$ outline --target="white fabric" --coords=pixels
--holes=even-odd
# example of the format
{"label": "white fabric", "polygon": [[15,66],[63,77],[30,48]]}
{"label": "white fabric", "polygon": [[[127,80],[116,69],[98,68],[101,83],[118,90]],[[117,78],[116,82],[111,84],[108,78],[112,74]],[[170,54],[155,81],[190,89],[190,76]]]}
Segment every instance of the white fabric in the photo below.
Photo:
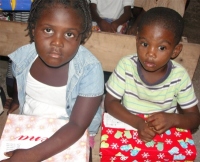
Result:
{"label": "white fabric", "polygon": [[124,7],[127,6],[133,6],[134,2],[134,0],[91,0],[91,3],[95,3],[97,6],[97,11],[100,17],[102,18],[106,18],[115,20],[119,18],[124,12]]}
{"label": "white fabric", "polygon": [[[29,115],[42,116],[40,115],[44,116],[44,114],[48,114],[44,117],[56,118],[59,118],[68,117],[66,110],[66,90],[67,86],[57,87],[50,86],[42,83],[33,78],[29,72],[27,79],[26,96],[26,101],[23,110],[23,114]],[[33,96],[32,98],[29,96]]]}

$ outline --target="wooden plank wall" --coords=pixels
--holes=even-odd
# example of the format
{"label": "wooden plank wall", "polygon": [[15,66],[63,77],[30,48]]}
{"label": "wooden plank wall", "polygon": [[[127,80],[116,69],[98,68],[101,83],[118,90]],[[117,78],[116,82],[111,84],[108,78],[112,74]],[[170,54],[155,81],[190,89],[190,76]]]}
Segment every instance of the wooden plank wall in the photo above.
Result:
{"label": "wooden plank wall", "polygon": [[[126,55],[132,54],[136,52],[136,43],[135,36],[118,34],[107,33],[99,32],[93,32],[91,36],[87,41],[84,46],[88,48],[100,61],[104,70],[107,71],[113,71],[116,65],[121,58]],[[27,35],[27,31],[25,31],[27,24],[25,23],[21,23],[4,21],[0,21],[0,55],[5,56],[14,51],[19,47],[28,43],[29,43],[29,37],[25,35]],[[192,78],[199,58],[200,52],[200,44],[195,44],[182,42],[183,46],[183,49],[179,56],[175,60],[186,68],[191,78]]]}

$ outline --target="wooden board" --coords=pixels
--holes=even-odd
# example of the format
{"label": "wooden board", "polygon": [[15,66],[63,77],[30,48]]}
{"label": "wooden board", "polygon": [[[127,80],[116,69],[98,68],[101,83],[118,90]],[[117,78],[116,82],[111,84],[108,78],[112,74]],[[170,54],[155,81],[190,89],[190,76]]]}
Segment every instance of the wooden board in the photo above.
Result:
{"label": "wooden board", "polygon": [[[119,34],[108,33],[100,32],[93,32],[91,36],[87,41],[84,46],[88,48],[100,61],[104,70],[107,71],[113,71],[118,62],[123,56],[131,54],[136,53],[136,41],[135,36]],[[21,46],[29,43],[29,37],[25,35],[27,35],[27,31],[25,31],[27,24],[25,23],[21,23],[4,21],[0,21],[0,55],[5,56],[14,51]],[[179,56],[175,60],[186,68],[191,78],[192,78],[199,58],[200,52],[200,44],[194,44],[190,43],[182,42],[183,46],[183,49]]]}

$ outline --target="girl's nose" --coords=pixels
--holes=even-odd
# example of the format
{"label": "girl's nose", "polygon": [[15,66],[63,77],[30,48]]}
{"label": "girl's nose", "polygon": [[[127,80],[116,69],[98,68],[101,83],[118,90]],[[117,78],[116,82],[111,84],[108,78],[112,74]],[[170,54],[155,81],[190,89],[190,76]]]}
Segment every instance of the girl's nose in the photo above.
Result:
{"label": "girl's nose", "polygon": [[52,37],[52,41],[51,44],[58,47],[63,47],[64,46],[63,42],[63,38],[62,35],[58,34],[56,34]]}

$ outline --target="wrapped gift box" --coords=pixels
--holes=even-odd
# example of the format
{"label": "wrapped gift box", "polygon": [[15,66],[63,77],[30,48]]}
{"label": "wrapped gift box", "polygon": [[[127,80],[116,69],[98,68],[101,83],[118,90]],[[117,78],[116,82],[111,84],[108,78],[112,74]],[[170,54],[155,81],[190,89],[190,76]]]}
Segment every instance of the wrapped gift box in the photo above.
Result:
{"label": "wrapped gift box", "polygon": [[137,130],[126,124],[118,120],[106,113],[104,113],[102,124],[101,141],[100,150],[101,162],[120,162],[124,161],[131,162],[165,162],[194,161],[196,157],[197,152],[190,131],[176,128],[172,128],[161,135],[156,135],[154,139],[147,143],[142,142],[138,137]]}
{"label": "wrapped gift box", "polygon": [[[31,116],[19,115],[10,114],[7,119],[1,138],[0,155],[0,160],[7,158],[8,157],[4,156],[4,152],[6,152],[21,148],[29,148],[34,146],[44,141],[54,134],[58,129],[67,123],[67,121],[66,120],[47,118]],[[79,161],[84,162],[88,162],[89,156],[89,135],[87,131],[86,131],[84,135],[73,145],[67,149],[63,151],[44,161],[45,162],[49,161],[54,162],[65,162],[63,161],[72,162],[77,162]]]}
{"label": "wrapped gift box", "polygon": [[31,6],[31,4],[33,0],[0,0],[0,10],[9,11],[29,11]]}

